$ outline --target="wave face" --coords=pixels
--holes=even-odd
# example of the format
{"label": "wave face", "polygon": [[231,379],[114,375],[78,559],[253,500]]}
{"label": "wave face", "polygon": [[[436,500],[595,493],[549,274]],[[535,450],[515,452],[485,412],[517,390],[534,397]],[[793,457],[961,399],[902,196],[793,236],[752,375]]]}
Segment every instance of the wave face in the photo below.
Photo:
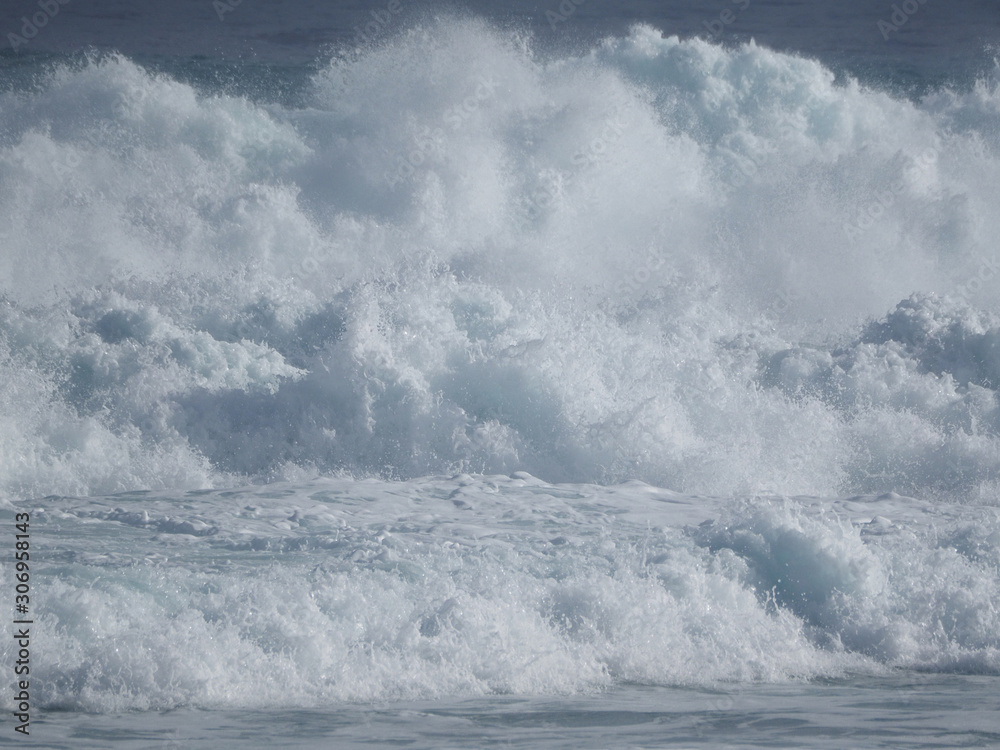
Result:
{"label": "wave face", "polygon": [[501,473],[523,470],[549,481],[608,483],[634,478],[688,493],[853,494],[891,490],[925,497],[994,498],[1000,460],[998,275],[1000,92],[991,80],[909,101],[835,77],[818,62],[750,45],[729,49],[640,27],[575,57],[542,56],[525,39],[474,20],[450,18],[421,25],[369,49],[335,57],[316,72],[297,107],[194,87],[116,56],[53,67],[32,86],[0,94],[0,290],[0,491],[7,495],[98,494],[145,488],[198,488],[344,474],[401,479],[446,472]]}

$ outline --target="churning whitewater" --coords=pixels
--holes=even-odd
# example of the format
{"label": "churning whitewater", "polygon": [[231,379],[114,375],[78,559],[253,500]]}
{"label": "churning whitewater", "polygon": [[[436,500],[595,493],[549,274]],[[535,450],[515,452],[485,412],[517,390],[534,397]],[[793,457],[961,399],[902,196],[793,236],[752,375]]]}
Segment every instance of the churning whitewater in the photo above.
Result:
{"label": "churning whitewater", "polygon": [[866,87],[811,60],[749,44],[728,48],[642,26],[577,53],[540,54],[529,38],[471,19],[443,18],[321,63],[293,97],[237,95],[108,54],[56,63],[0,93],[0,500],[31,498],[60,542],[60,571],[38,612],[41,701],[96,711],[183,706],[268,706],[498,692],[576,693],[624,682],[670,686],[882,672],[893,667],[1000,674],[1000,522],[995,508],[1000,472],[1000,257],[998,80],[910,95]]}

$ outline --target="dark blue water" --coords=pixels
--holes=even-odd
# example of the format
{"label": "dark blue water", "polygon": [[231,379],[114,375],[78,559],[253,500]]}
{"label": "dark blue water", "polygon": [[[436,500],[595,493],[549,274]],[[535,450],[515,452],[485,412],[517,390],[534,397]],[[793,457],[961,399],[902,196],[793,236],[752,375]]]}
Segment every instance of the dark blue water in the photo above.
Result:
{"label": "dark blue water", "polygon": [[802,52],[865,79],[882,80],[890,76],[903,85],[922,86],[930,82],[965,80],[993,66],[991,49],[1000,39],[1000,4],[973,0],[909,0],[910,4],[860,0],[815,3],[809,0],[701,0],[685,2],[587,0],[432,2],[422,0],[326,2],[319,0],[218,0],[180,0],[168,3],[155,0],[63,0],[53,16],[34,0],[8,0],[0,11],[2,50],[11,50],[10,34],[32,33],[33,23],[25,30],[24,18],[45,21],[28,43],[16,47],[21,54],[72,53],[86,47],[117,50],[133,57],[193,58],[244,64],[312,61],[328,49],[380,41],[442,12],[468,13],[529,32],[542,45],[568,46],[585,45],[609,33],[619,34],[635,23],[646,23],[680,37],[703,36],[726,44],[754,40],[778,50]]}

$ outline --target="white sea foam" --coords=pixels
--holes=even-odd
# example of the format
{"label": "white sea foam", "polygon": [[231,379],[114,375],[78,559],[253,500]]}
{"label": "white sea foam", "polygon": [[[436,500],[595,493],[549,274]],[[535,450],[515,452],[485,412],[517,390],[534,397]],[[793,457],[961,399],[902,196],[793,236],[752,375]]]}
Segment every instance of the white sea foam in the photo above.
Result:
{"label": "white sea foam", "polygon": [[444,471],[507,472],[524,469],[549,480],[606,482],[637,478],[684,491],[841,494],[882,491],[991,498],[1000,458],[995,411],[997,176],[996,86],[985,81],[969,93],[940,91],[917,103],[842,82],[816,62],[750,45],[727,50],[699,40],[679,41],[642,26],[579,57],[545,58],[524,39],[476,21],[446,19],[402,33],[374,49],[336,58],[315,75],[306,106],[291,108],[191,88],[117,56],[55,69],[36,89],[1,96],[0,221],[7,229],[0,271],[6,302],[0,321],[4,399],[0,488],[10,496],[55,492],[98,493],[145,487],[214,486],[331,473],[409,477]]}
{"label": "white sea foam", "polygon": [[[35,503],[60,557],[41,604],[37,671],[43,703],[99,710],[177,706],[266,706],[494,692],[583,692],[623,682],[673,685],[870,673],[897,667],[997,674],[999,533],[995,511],[1000,454],[997,222],[998,92],[992,81],[911,101],[836,78],[819,63],[751,45],[728,49],[639,27],[575,57],[538,54],[526,39],[473,20],[440,19],[320,66],[300,107],[239,98],[152,74],[121,56],[56,67],[35,89],[0,93],[0,499],[6,512],[27,497],[164,490],[162,494]],[[537,477],[422,479],[429,474],[511,475],[524,470]],[[220,488],[282,481],[294,483],[245,491]]]}
{"label": "white sea foam", "polygon": [[18,506],[32,513],[35,534],[45,533],[47,563],[58,571],[35,599],[32,683],[37,704],[100,712],[182,706],[229,707],[322,706],[332,702],[435,698],[449,695],[590,693],[620,684],[710,686],[731,681],[775,682],[852,674],[882,675],[896,668],[992,674],[1000,673],[997,566],[1000,562],[1000,517],[994,508],[941,507],[902,496],[860,497],[844,501],[768,498],[735,501],[680,495],[637,483],[615,486],[549,485],[523,473],[515,477],[437,477],[401,482],[334,480],[205,493],[138,493],[90,499],[52,497]]}

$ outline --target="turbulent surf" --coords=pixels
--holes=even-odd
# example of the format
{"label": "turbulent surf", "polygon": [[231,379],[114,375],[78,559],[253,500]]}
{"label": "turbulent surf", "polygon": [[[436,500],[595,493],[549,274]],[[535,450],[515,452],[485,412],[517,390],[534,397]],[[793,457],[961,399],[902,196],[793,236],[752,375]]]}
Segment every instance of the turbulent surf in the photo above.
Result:
{"label": "turbulent surf", "polygon": [[442,18],[315,62],[287,92],[241,93],[110,53],[56,61],[10,78],[0,98],[0,494],[7,509],[31,507],[55,537],[47,563],[59,566],[38,611],[41,700],[81,710],[296,705],[499,692],[580,694],[617,684],[690,685],[882,673],[894,668],[997,674],[1000,668],[998,472],[1000,468],[1000,261],[999,257],[1000,95],[995,78],[911,94],[865,85],[814,60],[757,46],[682,40],[645,25],[576,52],[539,52],[529,37],[469,18]]}

